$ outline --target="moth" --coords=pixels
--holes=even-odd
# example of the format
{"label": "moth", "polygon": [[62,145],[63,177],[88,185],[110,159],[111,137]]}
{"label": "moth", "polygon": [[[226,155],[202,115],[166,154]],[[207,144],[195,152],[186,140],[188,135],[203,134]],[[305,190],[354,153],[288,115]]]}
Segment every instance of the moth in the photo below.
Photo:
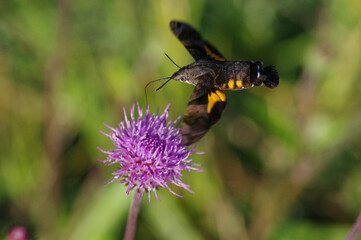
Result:
{"label": "moth", "polygon": [[177,21],[171,21],[170,26],[171,30],[184,46],[195,60],[195,62],[181,68],[170,77],[167,82],[172,79],[178,81],[187,83],[195,86],[188,102],[181,126],[182,144],[188,146],[200,140],[208,131],[220,118],[223,111],[226,106],[227,100],[224,90],[240,90],[263,85],[270,88],[278,87],[279,79],[278,73],[274,66],[263,67],[261,62],[247,61],[227,61],[219,51],[208,42],[204,40],[198,32],[188,24]]}

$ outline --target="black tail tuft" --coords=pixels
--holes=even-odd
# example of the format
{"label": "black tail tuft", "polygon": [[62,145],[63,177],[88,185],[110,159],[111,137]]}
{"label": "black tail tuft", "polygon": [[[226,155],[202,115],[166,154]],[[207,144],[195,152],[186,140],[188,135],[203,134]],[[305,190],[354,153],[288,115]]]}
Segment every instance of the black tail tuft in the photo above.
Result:
{"label": "black tail tuft", "polygon": [[268,66],[264,68],[263,68],[260,73],[261,73],[261,78],[262,80],[265,85],[266,86],[270,88],[274,88],[278,86],[279,82],[279,76],[277,71],[275,67],[273,66]]}

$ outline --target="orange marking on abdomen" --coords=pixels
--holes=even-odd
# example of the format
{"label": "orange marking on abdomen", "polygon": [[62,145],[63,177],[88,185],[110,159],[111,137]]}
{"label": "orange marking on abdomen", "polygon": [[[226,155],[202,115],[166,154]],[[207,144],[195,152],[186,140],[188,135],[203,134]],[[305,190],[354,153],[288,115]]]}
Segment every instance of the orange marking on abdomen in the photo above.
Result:
{"label": "orange marking on abdomen", "polygon": [[243,87],[242,80],[236,80],[236,84],[237,88],[242,88]]}
{"label": "orange marking on abdomen", "polygon": [[228,88],[230,89],[234,89],[234,80],[232,79],[231,78],[228,82]]}
{"label": "orange marking on abdomen", "polygon": [[221,90],[232,90],[244,88],[243,82],[242,80],[238,80],[230,79],[228,82],[223,84],[221,88]]}

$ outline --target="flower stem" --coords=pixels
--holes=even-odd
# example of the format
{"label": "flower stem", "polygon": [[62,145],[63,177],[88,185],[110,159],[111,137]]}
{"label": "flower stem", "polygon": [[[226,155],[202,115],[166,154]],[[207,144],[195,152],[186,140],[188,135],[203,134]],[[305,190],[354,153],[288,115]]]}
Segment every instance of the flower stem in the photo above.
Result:
{"label": "flower stem", "polygon": [[132,203],[128,217],[128,219],[125,233],[124,238],[124,240],[133,240],[134,238],[136,227],[139,210],[141,201],[141,197],[139,192],[138,191],[134,191],[134,194]]}
{"label": "flower stem", "polygon": [[361,231],[361,211],[358,217],[351,230],[346,238],[346,240],[356,240],[359,235],[360,235]]}

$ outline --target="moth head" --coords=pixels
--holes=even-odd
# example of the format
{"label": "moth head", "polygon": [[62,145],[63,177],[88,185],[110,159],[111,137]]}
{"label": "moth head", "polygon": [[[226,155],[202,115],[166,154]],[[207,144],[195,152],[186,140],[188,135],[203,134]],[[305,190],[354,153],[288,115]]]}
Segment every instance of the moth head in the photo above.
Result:
{"label": "moth head", "polygon": [[172,75],[171,79],[174,79],[172,80],[188,83],[190,83],[190,80],[194,77],[190,75],[192,73],[188,68],[184,67],[180,69]]}

